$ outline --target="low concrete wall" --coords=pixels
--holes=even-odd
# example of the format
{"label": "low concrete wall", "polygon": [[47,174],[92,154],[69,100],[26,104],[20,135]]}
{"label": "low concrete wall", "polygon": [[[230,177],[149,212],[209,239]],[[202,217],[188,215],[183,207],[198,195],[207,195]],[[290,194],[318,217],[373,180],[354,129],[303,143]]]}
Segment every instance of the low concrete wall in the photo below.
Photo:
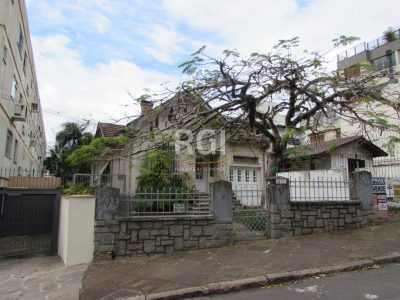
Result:
{"label": "low concrete wall", "polygon": [[65,197],[63,196],[61,201],[60,214],[58,249],[58,253],[66,266],[70,266],[83,263],[88,263],[92,260],[94,247],[93,243],[94,229],[95,197],[93,196],[71,196]]}
{"label": "low concrete wall", "polygon": [[99,188],[96,192],[96,216],[94,233],[95,239],[94,254],[96,260],[111,258],[110,252],[114,252],[116,256],[132,256],[148,255],[160,253],[171,253],[177,251],[191,250],[225,246],[231,245],[233,241],[232,208],[232,190],[231,183],[226,181],[218,181],[210,185],[211,210],[209,216],[176,216],[118,217],[116,208],[119,208],[119,192],[111,188]]}

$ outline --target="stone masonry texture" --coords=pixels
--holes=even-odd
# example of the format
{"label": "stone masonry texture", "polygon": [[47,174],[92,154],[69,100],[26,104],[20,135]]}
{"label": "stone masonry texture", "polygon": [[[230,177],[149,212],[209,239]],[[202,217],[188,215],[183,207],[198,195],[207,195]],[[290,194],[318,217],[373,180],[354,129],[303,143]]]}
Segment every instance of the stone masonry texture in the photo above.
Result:
{"label": "stone masonry texture", "polygon": [[232,222],[215,221],[213,218],[179,219],[180,218],[164,220],[160,218],[156,220],[150,220],[130,219],[111,221],[96,221],[95,226],[95,260],[110,259],[109,252],[114,251],[119,256],[131,257],[138,256],[165,253],[172,253],[178,251],[193,250],[218,247],[231,245],[233,241],[233,229]]}
{"label": "stone masonry texture", "polygon": [[349,229],[357,229],[368,223],[371,216],[371,209],[364,209],[361,202],[351,201],[353,202],[344,202],[292,203],[284,205],[280,204],[271,204],[270,229],[271,238],[279,238],[288,235],[299,235],[315,233],[343,231]]}

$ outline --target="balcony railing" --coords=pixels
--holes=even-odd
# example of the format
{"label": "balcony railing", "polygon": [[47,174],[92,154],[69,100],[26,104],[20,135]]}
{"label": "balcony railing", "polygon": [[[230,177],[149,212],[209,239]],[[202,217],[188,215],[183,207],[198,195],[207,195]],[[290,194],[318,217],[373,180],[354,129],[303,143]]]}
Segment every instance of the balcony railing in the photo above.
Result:
{"label": "balcony railing", "polygon": [[[356,55],[365,51],[370,51],[375,49],[390,42],[390,41],[387,40],[385,36],[382,36],[378,38],[369,42],[365,42],[358,44],[352,48],[345,51],[339,54],[338,54],[337,58],[339,62]],[[400,37],[400,28],[399,28],[395,30],[394,29],[394,34],[395,40],[399,39]]]}

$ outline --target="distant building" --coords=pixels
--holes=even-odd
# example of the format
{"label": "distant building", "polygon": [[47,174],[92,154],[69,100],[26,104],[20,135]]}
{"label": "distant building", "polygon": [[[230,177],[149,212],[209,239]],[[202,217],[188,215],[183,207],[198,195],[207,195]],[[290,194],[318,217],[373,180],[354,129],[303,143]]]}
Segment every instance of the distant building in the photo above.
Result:
{"label": "distant building", "polygon": [[[41,105],[39,95],[27,16],[27,12],[24,0],[5,0],[0,2],[0,170],[9,169],[16,170],[22,174],[35,176],[41,172],[46,151],[46,144]],[[5,174],[0,173],[0,177]]]}
{"label": "distant building", "polygon": [[[387,74],[386,79],[376,83],[383,88],[386,98],[395,93],[400,93],[400,85],[398,76],[393,75],[397,72],[400,72],[400,29],[386,31],[383,36],[372,41],[359,44],[352,48],[347,50],[338,56],[337,69],[343,71],[348,77],[357,77],[361,72],[361,64],[370,64],[371,68],[370,72],[384,72]],[[374,176],[387,178],[400,177],[400,143],[392,144],[389,142],[395,138],[400,138],[399,133],[382,128],[381,129],[365,127],[361,124],[356,122],[349,122],[339,119],[334,122],[333,127],[340,128],[342,137],[358,135],[363,135],[390,155],[386,157],[375,157],[373,167],[369,169]],[[374,110],[381,112],[385,117],[389,123],[400,125],[400,117],[399,112],[388,106],[381,105],[375,107]]]}

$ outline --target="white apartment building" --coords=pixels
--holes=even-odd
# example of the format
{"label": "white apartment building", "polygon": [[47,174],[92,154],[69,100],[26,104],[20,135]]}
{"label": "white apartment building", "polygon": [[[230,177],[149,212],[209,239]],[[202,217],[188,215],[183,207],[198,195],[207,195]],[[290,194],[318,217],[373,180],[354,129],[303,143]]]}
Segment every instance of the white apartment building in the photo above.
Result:
{"label": "white apartment building", "polygon": [[0,0],[0,170],[9,169],[16,170],[22,174],[36,176],[42,171],[46,150],[46,144],[42,113],[36,76],[25,2],[24,0]]}
{"label": "white apartment building", "polygon": [[[391,30],[390,34],[386,32],[383,36],[372,41],[359,44],[354,47],[347,50],[338,56],[338,61],[337,65],[338,69],[343,71],[350,76],[357,76],[360,72],[360,67],[358,63],[369,63],[372,68],[371,72],[387,72],[387,79],[379,83],[382,87],[386,97],[396,100],[400,92],[400,84],[398,76],[390,75],[400,71],[400,29]],[[373,176],[391,178],[400,177],[400,143],[390,145],[390,141],[393,137],[400,138],[400,133],[384,129],[380,130],[368,128],[364,128],[359,124],[347,122],[339,119],[335,126],[340,129],[342,136],[357,135],[363,135],[389,154],[387,157],[375,157],[373,166],[370,170]],[[390,107],[384,106],[378,106],[375,110],[381,112],[385,117],[389,123],[400,125],[400,116],[399,112]]]}

